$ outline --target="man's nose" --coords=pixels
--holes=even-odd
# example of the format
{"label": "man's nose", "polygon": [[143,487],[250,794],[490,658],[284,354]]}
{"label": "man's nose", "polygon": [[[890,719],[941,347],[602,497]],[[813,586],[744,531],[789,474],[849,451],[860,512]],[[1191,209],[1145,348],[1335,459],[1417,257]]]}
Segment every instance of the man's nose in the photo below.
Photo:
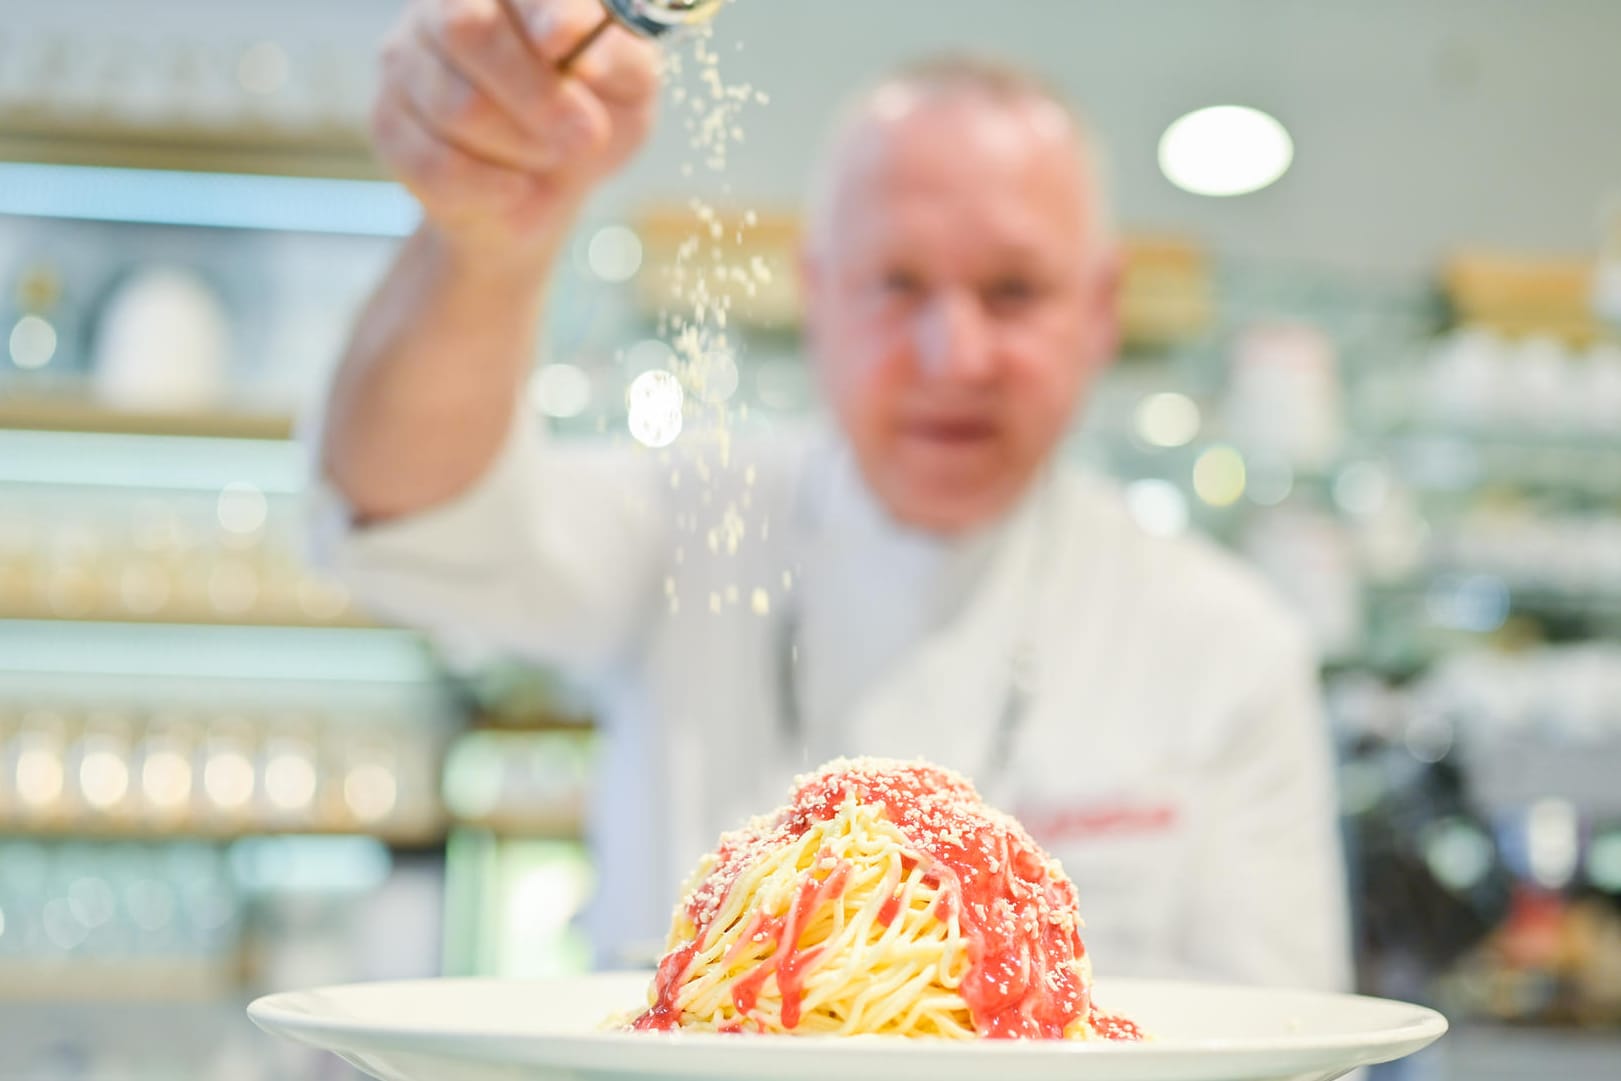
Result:
{"label": "man's nose", "polygon": [[993,371],[990,329],[978,297],[970,291],[950,290],[937,293],[918,312],[915,333],[915,346],[920,365],[930,378],[958,382],[979,382],[989,378]]}

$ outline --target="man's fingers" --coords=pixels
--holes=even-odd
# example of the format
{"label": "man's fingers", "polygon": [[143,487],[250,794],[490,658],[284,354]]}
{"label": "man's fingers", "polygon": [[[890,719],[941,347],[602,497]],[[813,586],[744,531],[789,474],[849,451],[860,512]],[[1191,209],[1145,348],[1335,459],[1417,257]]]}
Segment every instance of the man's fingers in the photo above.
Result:
{"label": "man's fingers", "polygon": [[409,102],[417,116],[443,139],[454,143],[467,153],[510,168],[534,172],[554,168],[564,151],[556,139],[541,138],[523,124],[439,50],[438,44],[419,29],[416,42],[385,52],[384,63],[388,91]]}
{"label": "man's fingers", "polygon": [[534,181],[525,173],[475,156],[441,136],[405,97],[381,98],[374,114],[374,134],[379,151],[403,184],[427,206],[436,211],[455,214],[488,206],[513,207],[534,190]]}

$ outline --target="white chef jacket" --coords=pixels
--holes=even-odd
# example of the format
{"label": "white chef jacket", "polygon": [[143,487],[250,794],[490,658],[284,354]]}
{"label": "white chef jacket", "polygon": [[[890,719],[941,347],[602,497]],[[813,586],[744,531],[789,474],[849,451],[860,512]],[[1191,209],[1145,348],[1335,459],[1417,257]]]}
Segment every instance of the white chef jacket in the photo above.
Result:
{"label": "white chef jacket", "polygon": [[867,493],[844,442],[823,431],[756,440],[688,439],[678,452],[552,441],[523,419],[483,479],[444,507],[361,529],[330,501],[315,529],[319,556],[374,611],[459,641],[471,640],[566,669],[594,689],[604,737],[590,825],[600,876],[587,921],[605,963],[663,939],[682,881],[721,832],[784,803],[793,775],[841,754],[925,758],[965,772],[990,802],[1016,814],[1075,880],[1098,974],[1190,977],[1333,989],[1348,983],[1347,918],[1328,739],[1305,635],[1253,575],[1204,541],[1145,535],[1108,482],[1065,465],[1052,468],[1005,519],[968,537],[941,539],[897,526]]}

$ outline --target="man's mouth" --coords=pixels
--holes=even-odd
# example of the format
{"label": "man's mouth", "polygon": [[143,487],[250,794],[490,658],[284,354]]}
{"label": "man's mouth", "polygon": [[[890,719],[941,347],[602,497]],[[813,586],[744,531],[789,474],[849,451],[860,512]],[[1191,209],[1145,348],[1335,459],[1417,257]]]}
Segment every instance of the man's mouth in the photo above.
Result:
{"label": "man's mouth", "polygon": [[991,440],[997,435],[998,429],[996,424],[987,417],[940,417],[916,418],[903,423],[902,432],[907,437],[945,446],[966,446]]}

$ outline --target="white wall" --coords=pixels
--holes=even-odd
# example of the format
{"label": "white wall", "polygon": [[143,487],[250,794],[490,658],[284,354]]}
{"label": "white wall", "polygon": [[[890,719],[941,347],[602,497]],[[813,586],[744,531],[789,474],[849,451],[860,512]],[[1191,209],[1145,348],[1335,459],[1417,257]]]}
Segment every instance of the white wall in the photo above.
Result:
{"label": "white wall", "polygon": [[[763,196],[792,197],[835,100],[898,58],[935,47],[979,45],[1026,59],[1056,79],[1087,108],[1111,150],[1120,212],[1132,224],[1191,228],[1232,253],[1381,270],[1418,271],[1455,245],[1474,242],[1530,249],[1591,249],[1600,195],[1621,186],[1621,3],[1616,0],[810,0],[737,0],[721,25],[721,35],[747,43],[728,66],[773,94],[773,105],[754,114],[746,152],[736,155],[737,188]],[[1297,166],[1272,190],[1231,201],[1180,194],[1159,175],[1156,140],[1167,123],[1190,108],[1221,102],[1249,103],[1279,115],[1297,137]],[[634,192],[656,191],[678,150],[667,138],[631,178]]]}
{"label": "white wall", "polygon": [[[936,47],[981,46],[1026,59],[1051,75],[1086,105],[1113,152],[1118,204],[1131,225],[1191,229],[1231,253],[1379,271],[1422,273],[1445,251],[1470,242],[1528,249],[1581,250],[1594,246],[1596,207],[1603,191],[1621,189],[1621,0],[800,0],[737,0],[718,26],[729,73],[771,93],[773,104],[750,113],[748,142],[733,158],[736,193],[766,205],[796,199],[819,134],[841,96],[897,59]],[[0,0],[7,43],[0,65],[14,61],[35,26],[48,22],[173,32],[199,20],[242,36],[284,32],[299,37],[329,25],[353,51],[357,70],[370,63],[369,29],[379,32],[398,5],[390,0],[223,2],[219,0]],[[1163,126],[1187,109],[1218,102],[1251,103],[1279,115],[1297,136],[1297,167],[1272,190],[1234,200],[1207,200],[1179,193],[1159,176],[1154,153]],[[648,197],[692,191],[676,170],[686,155],[671,128],[601,205],[609,211]]]}

